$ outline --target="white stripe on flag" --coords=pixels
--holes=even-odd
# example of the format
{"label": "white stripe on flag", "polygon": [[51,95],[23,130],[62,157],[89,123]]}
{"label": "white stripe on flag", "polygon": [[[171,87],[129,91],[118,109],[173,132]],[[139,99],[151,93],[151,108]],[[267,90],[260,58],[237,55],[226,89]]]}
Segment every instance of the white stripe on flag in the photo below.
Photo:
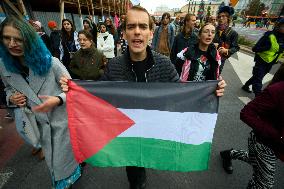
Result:
{"label": "white stripe on flag", "polygon": [[197,145],[206,142],[212,142],[214,130],[217,119],[217,113],[212,114],[208,113],[190,112],[172,112],[153,110],[131,109],[118,109],[132,119],[136,124],[118,136],[119,137],[138,137],[159,139],[173,141],[188,144],[193,144]]}

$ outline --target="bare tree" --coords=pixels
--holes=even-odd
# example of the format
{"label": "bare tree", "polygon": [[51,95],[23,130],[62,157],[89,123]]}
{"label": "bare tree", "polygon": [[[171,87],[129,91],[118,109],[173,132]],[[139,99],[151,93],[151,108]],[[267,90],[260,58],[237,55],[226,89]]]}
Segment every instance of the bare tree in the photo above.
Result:
{"label": "bare tree", "polygon": [[265,4],[260,2],[260,0],[251,0],[247,7],[246,15],[253,16],[260,16],[263,10],[265,10]]}

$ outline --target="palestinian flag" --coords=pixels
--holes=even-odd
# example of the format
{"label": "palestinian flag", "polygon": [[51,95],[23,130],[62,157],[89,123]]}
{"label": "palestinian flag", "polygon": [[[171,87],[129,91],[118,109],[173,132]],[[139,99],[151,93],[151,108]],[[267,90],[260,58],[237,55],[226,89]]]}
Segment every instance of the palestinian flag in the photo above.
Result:
{"label": "palestinian flag", "polygon": [[76,160],[80,163],[84,161],[94,166],[105,167],[137,166],[162,170],[185,171],[207,170],[208,166],[214,130],[217,118],[218,104],[218,99],[215,94],[217,81],[207,82],[173,83],[147,83],[125,82],[70,81],[67,96],[67,101],[68,123],[72,145]]}

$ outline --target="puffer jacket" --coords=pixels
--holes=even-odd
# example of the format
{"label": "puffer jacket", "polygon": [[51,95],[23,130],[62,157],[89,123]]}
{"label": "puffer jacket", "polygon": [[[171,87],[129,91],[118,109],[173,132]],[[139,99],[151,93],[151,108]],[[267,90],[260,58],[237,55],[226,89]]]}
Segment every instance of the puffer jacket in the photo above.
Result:
{"label": "puffer jacket", "polygon": [[[146,74],[146,78],[147,82],[175,82],[179,81],[179,78],[174,66],[171,62],[169,58],[156,52],[151,50],[149,46],[147,48],[147,53],[150,59],[152,64],[150,69],[147,70]],[[137,79],[134,71],[133,71],[129,53],[129,50],[127,49],[126,53],[121,56],[113,58],[108,64],[105,73],[100,80],[109,81],[131,81],[136,82]]]}

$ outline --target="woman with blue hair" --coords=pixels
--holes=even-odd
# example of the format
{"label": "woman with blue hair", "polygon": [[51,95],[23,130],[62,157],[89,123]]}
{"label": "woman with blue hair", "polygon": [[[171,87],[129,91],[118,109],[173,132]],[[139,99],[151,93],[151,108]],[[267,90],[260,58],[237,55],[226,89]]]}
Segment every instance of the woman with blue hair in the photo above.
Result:
{"label": "woman with blue hair", "polygon": [[81,175],[81,168],[74,158],[70,143],[69,133],[67,125],[67,116],[65,102],[66,96],[62,91],[58,81],[62,75],[70,76],[66,69],[58,59],[53,57],[33,28],[26,22],[18,18],[13,17],[9,17],[4,20],[0,26],[0,75],[5,86],[5,90],[7,95],[7,102],[8,106],[16,106],[30,110],[31,115],[35,122],[40,134],[40,143],[45,155],[45,159],[51,174],[53,187],[57,189],[69,188]]}

